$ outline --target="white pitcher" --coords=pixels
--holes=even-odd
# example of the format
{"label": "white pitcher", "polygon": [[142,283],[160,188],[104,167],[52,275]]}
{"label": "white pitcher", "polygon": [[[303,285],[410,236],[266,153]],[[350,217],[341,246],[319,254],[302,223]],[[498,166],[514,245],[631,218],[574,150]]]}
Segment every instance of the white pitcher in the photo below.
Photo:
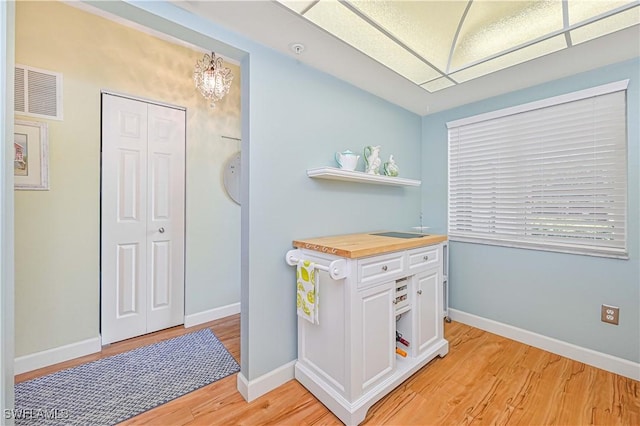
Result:
{"label": "white pitcher", "polygon": [[378,175],[381,164],[381,160],[379,155],[381,146],[367,146],[364,148],[365,162],[365,173]]}
{"label": "white pitcher", "polygon": [[349,150],[346,150],[341,153],[337,152],[335,154],[335,159],[341,169],[346,170],[353,171],[357,166],[358,161],[361,156],[357,155]]}

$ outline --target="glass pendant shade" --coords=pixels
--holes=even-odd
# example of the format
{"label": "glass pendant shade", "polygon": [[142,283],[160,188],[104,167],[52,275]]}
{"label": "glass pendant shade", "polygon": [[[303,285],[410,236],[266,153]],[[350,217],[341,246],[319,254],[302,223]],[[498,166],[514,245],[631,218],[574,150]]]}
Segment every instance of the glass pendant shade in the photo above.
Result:
{"label": "glass pendant shade", "polygon": [[211,55],[205,54],[202,60],[197,61],[193,76],[196,88],[198,89],[204,98],[210,100],[210,106],[214,109],[215,103],[222,99],[229,91],[234,76],[229,68],[224,67],[222,57],[216,57],[212,51]]}

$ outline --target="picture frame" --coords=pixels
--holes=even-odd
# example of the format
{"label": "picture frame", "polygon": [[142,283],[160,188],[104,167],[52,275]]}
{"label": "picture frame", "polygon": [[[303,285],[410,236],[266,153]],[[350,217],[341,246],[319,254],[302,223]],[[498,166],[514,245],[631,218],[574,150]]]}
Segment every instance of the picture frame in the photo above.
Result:
{"label": "picture frame", "polygon": [[45,122],[15,120],[14,127],[14,188],[17,190],[49,190],[49,169],[48,146],[48,126]]}

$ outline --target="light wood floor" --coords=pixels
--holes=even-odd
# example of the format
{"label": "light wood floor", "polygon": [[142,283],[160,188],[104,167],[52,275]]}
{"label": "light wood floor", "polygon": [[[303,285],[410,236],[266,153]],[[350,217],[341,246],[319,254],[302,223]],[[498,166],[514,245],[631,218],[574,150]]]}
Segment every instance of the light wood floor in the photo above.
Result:
{"label": "light wood floor", "polygon": [[[487,425],[491,424],[534,425],[640,425],[640,382],[610,373],[458,323],[445,325],[445,337],[450,341],[450,353],[445,357],[434,360],[370,409],[364,425]],[[235,374],[121,423],[128,426],[142,424],[163,426],[186,425],[340,425],[340,421],[294,379],[251,403],[246,403],[236,389]],[[188,329],[178,327],[114,344],[99,353],[17,376],[16,382],[26,380],[209,326],[237,360],[240,354],[240,315],[230,317]]]}

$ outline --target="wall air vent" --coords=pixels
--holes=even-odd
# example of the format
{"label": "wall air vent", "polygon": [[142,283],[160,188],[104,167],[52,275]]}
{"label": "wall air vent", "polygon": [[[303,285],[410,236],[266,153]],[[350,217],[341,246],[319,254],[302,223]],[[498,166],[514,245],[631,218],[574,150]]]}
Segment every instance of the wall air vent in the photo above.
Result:
{"label": "wall air vent", "polygon": [[15,113],[19,115],[59,120],[63,120],[62,101],[62,74],[46,70],[39,69],[23,65],[16,64],[15,71],[15,104],[14,102]]}

